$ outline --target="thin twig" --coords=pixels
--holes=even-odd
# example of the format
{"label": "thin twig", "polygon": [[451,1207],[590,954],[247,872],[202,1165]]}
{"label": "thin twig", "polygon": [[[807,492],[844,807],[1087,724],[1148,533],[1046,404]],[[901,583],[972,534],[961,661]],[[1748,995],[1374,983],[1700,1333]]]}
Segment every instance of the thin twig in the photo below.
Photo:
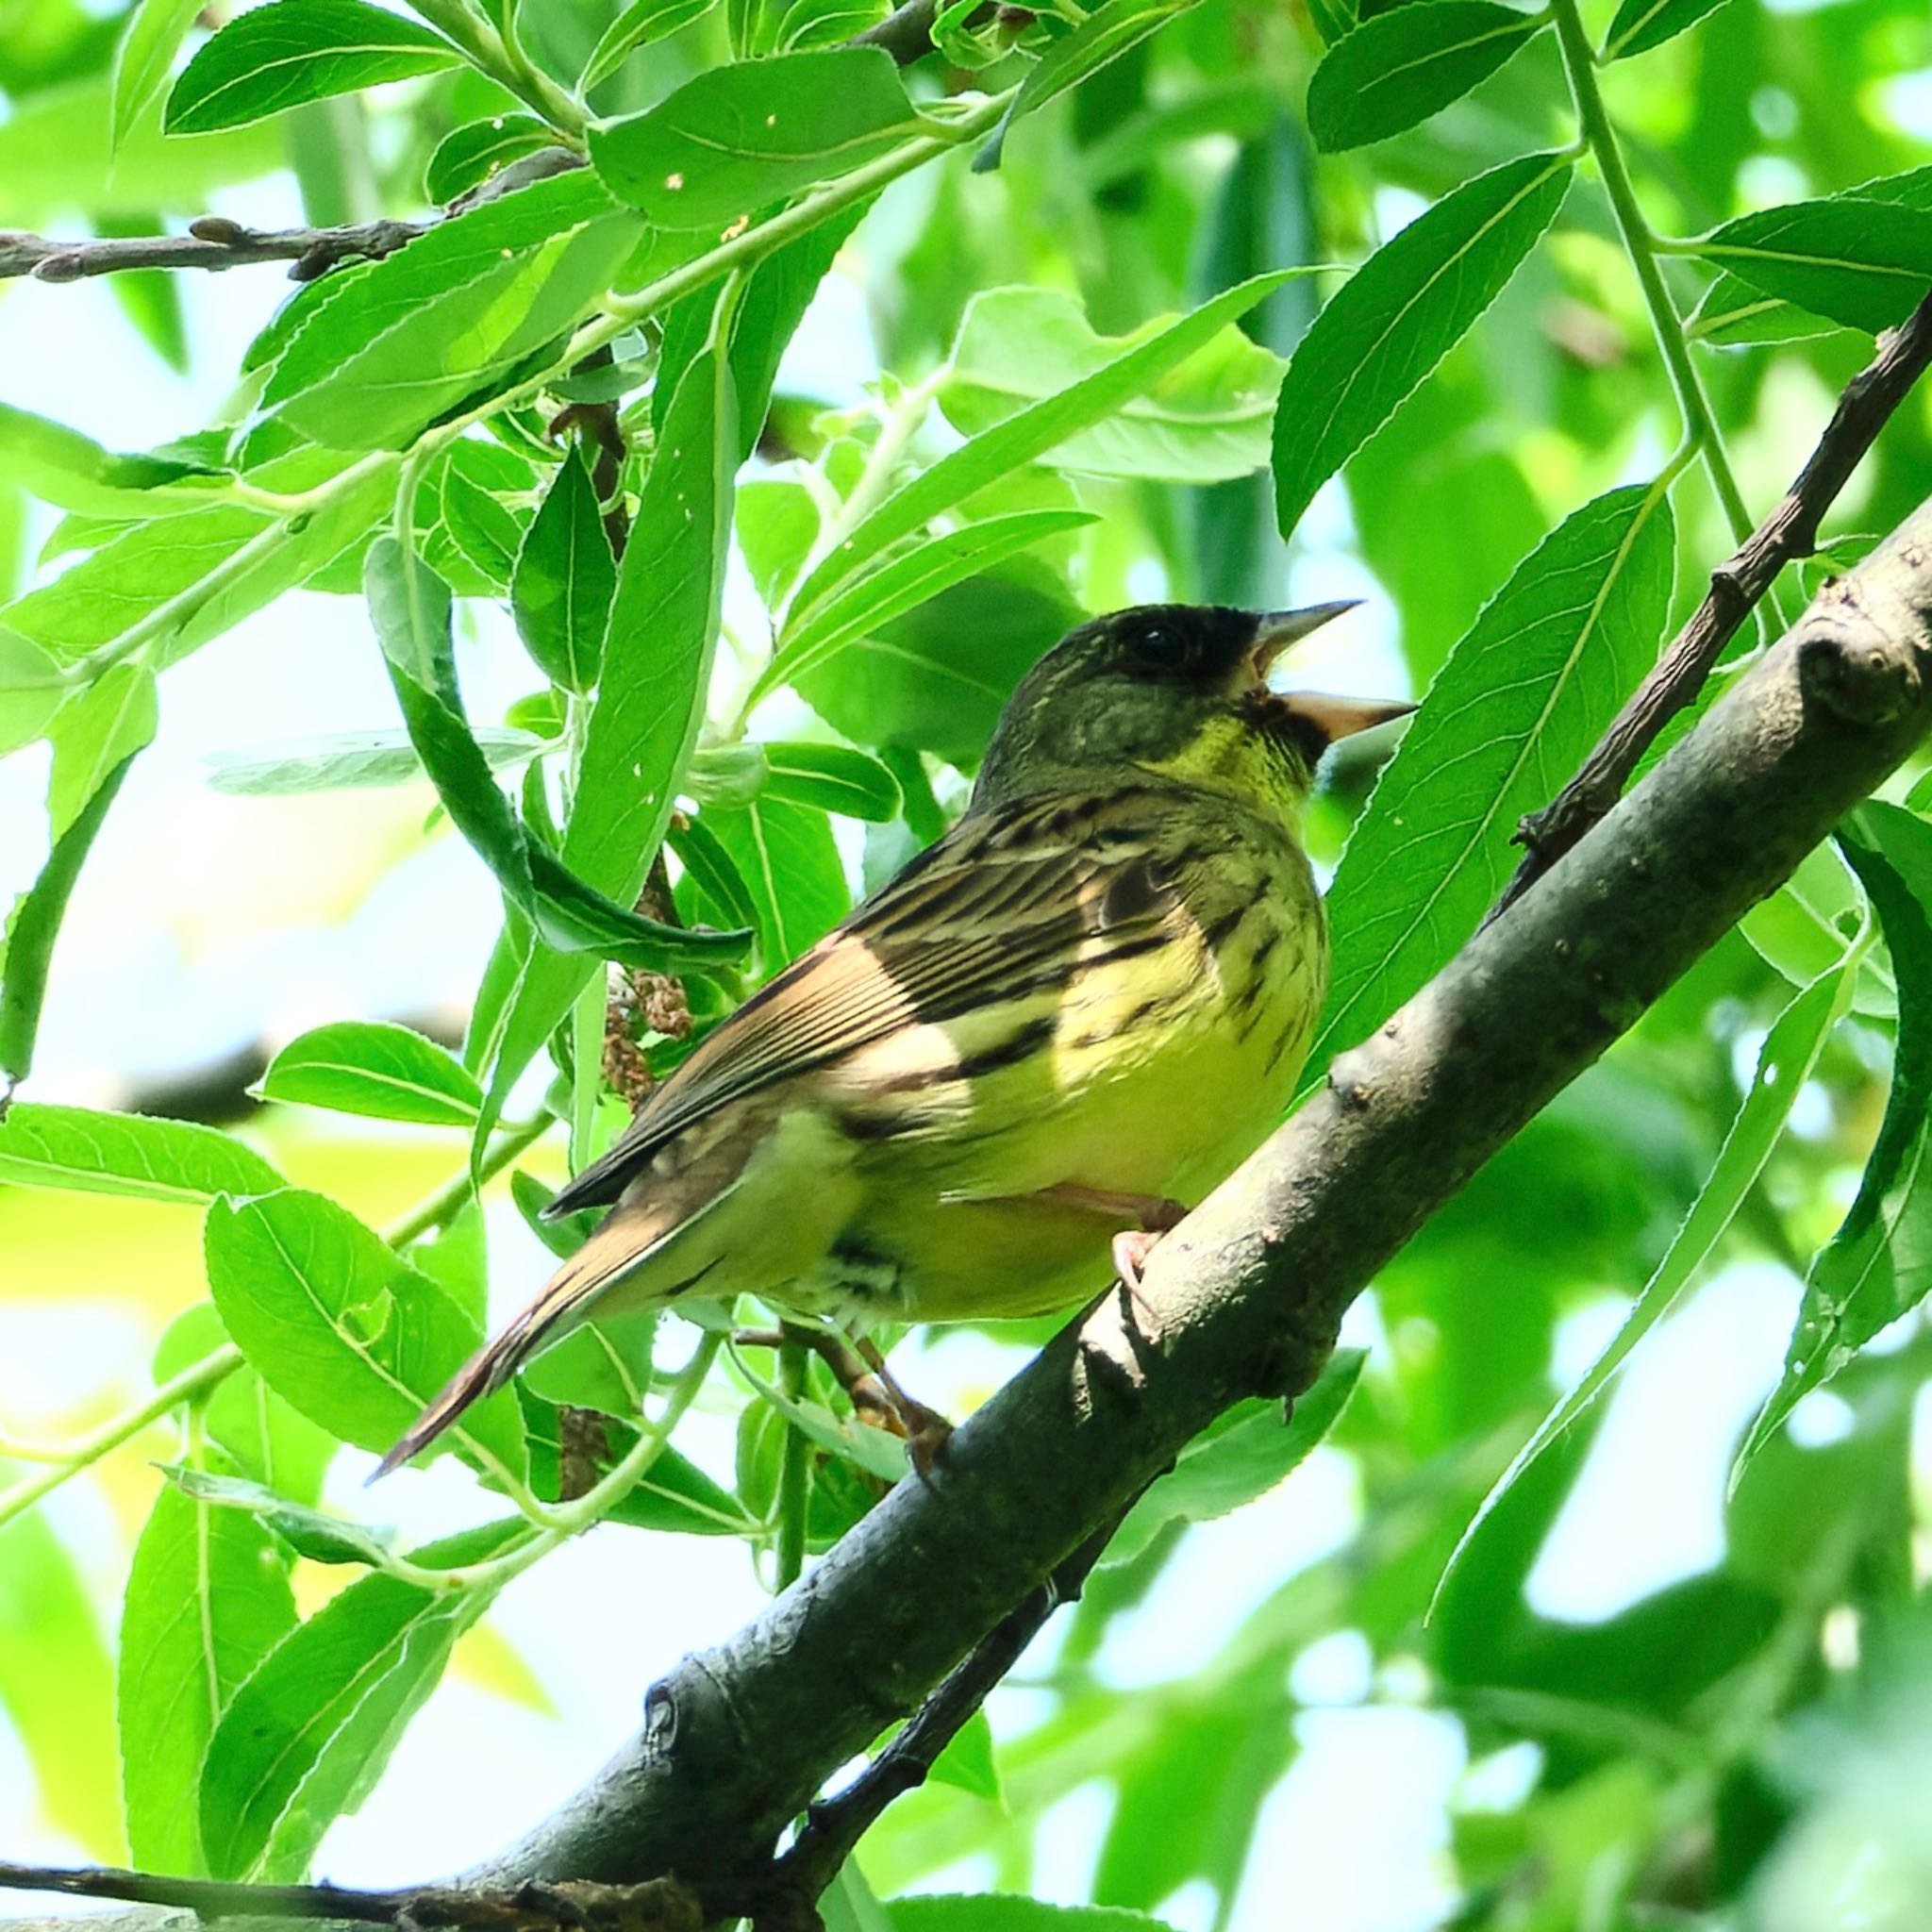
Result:
{"label": "thin twig", "polygon": [[834,1796],[811,1804],[799,1837],[775,1861],[769,1874],[758,1874],[745,1887],[743,1900],[754,1905],[753,1932],[821,1932],[816,1904],[872,1825],[893,1801],[924,1784],[941,1752],[981,1707],[1058,1608],[1074,1600],[1120,1524],[1118,1516],[1086,1541],[994,1627],[940,1684],[877,1758]]}
{"label": "thin twig", "polygon": [[1724,648],[1787,563],[1815,552],[1820,523],[1887,422],[1932,360],[1932,294],[1903,324],[1880,336],[1874,359],[1847,385],[1812,454],[1780,502],[1730,558],[1711,572],[1709,589],[1697,609],[1626,703],[1575,774],[1545,809],[1524,818],[1514,836],[1528,851],[1490,918],[1509,907],[1610,810],[1665,724],[1694,699]]}
{"label": "thin twig", "polygon": [[941,1754],[1005,1677],[1056,1609],[1074,1600],[1118,1525],[1116,1515],[987,1634],[941,1683],[879,1757],[837,1795],[811,1805],[794,1843],[763,1869],[691,1887],[667,1877],[630,1886],[573,1882],[521,1885],[507,1889],[440,1887],[364,1891],[329,1885],[274,1885],[183,1878],[109,1867],[53,1868],[0,1862],[0,1889],[42,1890],[191,1910],[206,1922],[240,1917],[322,1919],[394,1926],[398,1932],[472,1926],[501,1932],[691,1932],[721,1917],[751,1916],[755,1932],[823,1932],[817,1903],[868,1829],[895,1799],[923,1785]]}
{"label": "thin twig", "polygon": [[[30,276],[43,281],[63,282],[134,270],[188,268],[217,272],[264,261],[291,261],[290,279],[311,281],[345,260],[382,258],[421,236],[445,217],[441,209],[418,221],[389,219],[333,226],[256,230],[223,216],[205,215],[190,223],[187,234],[63,241],[22,231],[0,230],[0,279]],[[564,148],[547,148],[521,158],[449,205],[448,214],[462,212],[547,176],[584,166],[582,158]]]}
{"label": "thin twig", "polygon": [[669,1878],[630,1886],[605,1886],[583,1882],[528,1883],[498,1890],[439,1887],[367,1891],[329,1885],[274,1885],[177,1877],[110,1867],[63,1868],[35,1867],[0,1861],[0,1888],[127,1902],[192,1911],[206,1923],[239,1917],[331,1920],[394,1926],[402,1932],[422,1928],[484,1927],[506,1932],[572,1932],[607,1925],[614,1932],[698,1932],[708,1914],[699,1894]]}

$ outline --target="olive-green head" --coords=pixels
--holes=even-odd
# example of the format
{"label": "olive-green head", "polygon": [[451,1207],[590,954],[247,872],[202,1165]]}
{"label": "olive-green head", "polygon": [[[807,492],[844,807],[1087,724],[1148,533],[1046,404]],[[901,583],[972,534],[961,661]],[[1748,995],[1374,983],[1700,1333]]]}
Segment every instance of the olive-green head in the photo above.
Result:
{"label": "olive-green head", "polygon": [[1412,710],[1407,703],[1341,699],[1322,694],[1275,692],[1266,682],[1270,669],[1285,648],[1354,606],[1347,602],[1261,613],[1221,606],[1147,605],[1118,610],[1079,626],[1045,654],[1016,688],[1002,712],[973,795],[976,808],[1042,791],[1101,789],[1143,775],[1224,793],[1293,819],[1311,786],[1316,764],[1334,740]]}

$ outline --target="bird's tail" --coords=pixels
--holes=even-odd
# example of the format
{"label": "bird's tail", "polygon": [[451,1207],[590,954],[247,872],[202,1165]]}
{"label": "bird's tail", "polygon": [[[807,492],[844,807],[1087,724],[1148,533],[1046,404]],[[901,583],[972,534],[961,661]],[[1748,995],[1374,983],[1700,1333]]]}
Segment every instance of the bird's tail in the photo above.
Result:
{"label": "bird's tail", "polygon": [[646,1257],[653,1244],[641,1236],[634,1217],[621,1213],[608,1218],[561,1267],[534,1300],[506,1328],[471,1357],[391,1449],[368,1480],[375,1482],[418,1455],[454,1424],[471,1405],[497,1391],[560,1328],[567,1330],[587,1315],[591,1303],[613,1280]]}

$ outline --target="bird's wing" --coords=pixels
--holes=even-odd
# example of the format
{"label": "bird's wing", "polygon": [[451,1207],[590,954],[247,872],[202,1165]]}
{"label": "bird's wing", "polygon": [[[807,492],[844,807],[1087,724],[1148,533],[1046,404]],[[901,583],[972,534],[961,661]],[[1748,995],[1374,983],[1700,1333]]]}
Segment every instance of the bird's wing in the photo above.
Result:
{"label": "bird's wing", "polygon": [[908,1025],[941,1024],[1051,989],[1063,980],[1075,955],[1089,966],[1158,945],[1178,903],[1174,879],[1156,848],[1159,795],[1129,791],[1103,800],[1067,797],[1023,801],[965,818],[824,940],[773,979],[704,1041],[648,1102],[621,1140],[555,1197],[550,1213],[614,1202],[658,1149],[701,1118],[764,1088],[833,1062]]}

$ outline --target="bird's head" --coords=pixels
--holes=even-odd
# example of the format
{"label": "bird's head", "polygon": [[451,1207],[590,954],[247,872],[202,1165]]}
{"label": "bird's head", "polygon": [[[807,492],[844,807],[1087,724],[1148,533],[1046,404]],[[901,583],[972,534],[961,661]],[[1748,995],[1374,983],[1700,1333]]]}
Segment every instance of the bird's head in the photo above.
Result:
{"label": "bird's head", "polygon": [[1063,638],[1023,679],[1004,708],[975,787],[974,804],[982,806],[1045,791],[1084,788],[1144,774],[1226,793],[1291,816],[1299,810],[1324,751],[1339,738],[1408,713],[1410,704],[1274,691],[1268,675],[1284,649],[1354,606],[1344,601],[1292,610],[1259,612],[1218,606],[1154,605],[1133,607],[1092,620]]}

